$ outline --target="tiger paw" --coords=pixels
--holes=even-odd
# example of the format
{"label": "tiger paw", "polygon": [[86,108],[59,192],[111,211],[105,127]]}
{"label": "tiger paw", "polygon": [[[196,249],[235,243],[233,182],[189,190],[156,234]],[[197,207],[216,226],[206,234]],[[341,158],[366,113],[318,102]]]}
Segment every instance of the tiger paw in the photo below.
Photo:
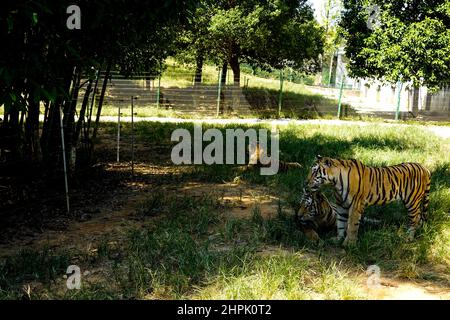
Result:
{"label": "tiger paw", "polygon": [[330,242],[335,245],[340,245],[342,242],[344,238],[342,237],[332,237],[331,239],[330,237]]}
{"label": "tiger paw", "polygon": [[356,244],[356,239],[354,238],[350,238],[347,236],[343,242],[342,244],[344,247],[348,247],[353,246]]}
{"label": "tiger paw", "polygon": [[414,240],[415,236],[415,229],[411,227],[410,227],[407,232],[407,237],[406,237],[408,242],[412,242]]}

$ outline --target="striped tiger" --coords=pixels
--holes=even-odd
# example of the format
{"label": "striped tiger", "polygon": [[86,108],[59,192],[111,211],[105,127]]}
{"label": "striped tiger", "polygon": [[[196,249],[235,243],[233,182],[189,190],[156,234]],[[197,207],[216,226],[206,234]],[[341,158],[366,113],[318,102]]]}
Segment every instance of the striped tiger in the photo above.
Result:
{"label": "striped tiger", "polygon": [[[249,155],[249,163],[248,167],[270,167],[271,163],[266,164],[262,164],[260,160],[261,156],[264,151],[264,150],[260,145],[258,142],[256,145],[253,153]],[[299,169],[303,167],[300,163],[296,162],[288,162],[281,160],[277,160],[278,162],[278,172],[287,172],[288,170],[295,169]]]}
{"label": "striped tiger", "polygon": [[[302,197],[299,204],[296,208],[295,216],[295,220],[302,231],[310,240],[315,241],[320,240],[318,233],[321,232],[326,232],[336,229],[337,205],[329,201],[327,197],[321,191],[311,191],[304,187]],[[362,224],[372,225],[376,225],[380,223],[380,220],[366,217],[362,217]]]}
{"label": "striped tiger", "polygon": [[339,239],[345,238],[343,246],[356,243],[360,219],[365,207],[372,205],[383,205],[395,200],[402,200],[408,212],[410,223],[408,230],[408,239],[412,240],[418,227],[427,219],[431,178],[429,170],[417,163],[404,163],[397,165],[382,167],[368,167],[358,160],[344,160],[318,156],[316,162],[312,167],[308,179],[308,186],[313,191],[317,191],[322,185],[331,184],[335,190],[337,217],[337,230]]}
{"label": "striped tiger", "polygon": [[316,242],[320,240],[318,233],[329,231],[336,228],[336,206],[328,201],[326,197],[322,192],[318,191],[313,192],[309,191],[305,188],[299,205],[296,209],[295,216],[295,220],[303,233],[311,240]]}

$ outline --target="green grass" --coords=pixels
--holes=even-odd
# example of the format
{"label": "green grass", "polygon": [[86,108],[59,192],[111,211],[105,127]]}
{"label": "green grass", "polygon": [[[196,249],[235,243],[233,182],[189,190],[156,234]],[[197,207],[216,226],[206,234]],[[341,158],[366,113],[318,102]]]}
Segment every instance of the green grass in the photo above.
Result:
{"label": "green grass", "polygon": [[[289,161],[297,161],[303,164],[305,169],[299,172],[290,172],[273,176],[263,177],[256,171],[243,172],[236,167],[230,166],[188,166],[182,179],[201,181],[232,181],[236,179],[269,186],[289,205],[289,200],[300,194],[307,171],[317,154],[346,158],[356,158],[371,166],[393,165],[403,162],[420,162],[432,171],[432,188],[430,210],[430,221],[410,250],[410,244],[404,243],[403,226],[406,222],[406,212],[402,205],[394,203],[381,207],[369,207],[366,214],[384,218],[386,222],[382,229],[366,234],[362,233],[359,251],[363,252],[361,256],[368,257],[363,261],[368,262],[375,260],[368,256],[388,257],[389,264],[395,264],[408,257],[413,261],[425,262],[434,260],[438,263],[450,261],[450,243],[447,238],[450,226],[449,222],[450,202],[450,163],[448,156],[450,141],[437,138],[417,125],[397,127],[380,127],[375,123],[362,127],[347,125],[337,126],[308,124],[300,126],[292,125],[281,129],[280,138],[281,159]],[[169,137],[175,125],[148,125],[140,123],[137,130],[141,137],[152,136]],[[189,124],[182,124],[191,131],[193,127]],[[393,247],[394,251],[390,254],[386,246]],[[171,145],[168,139],[159,141]],[[371,246],[367,247],[364,242],[370,242]],[[378,238],[380,247],[375,246]],[[390,239],[390,245],[384,239]],[[360,258],[356,251],[355,258]],[[204,125],[204,130],[209,127]],[[369,256],[368,251],[373,251]]]}
{"label": "green grass", "polygon": [[[445,278],[450,269],[450,141],[437,138],[419,126],[385,127],[374,123],[363,127],[348,125],[336,126],[307,124],[300,126],[290,125],[280,129],[280,147],[282,160],[301,162],[305,169],[269,176],[260,176],[258,170],[243,170],[239,166],[215,165],[182,166],[180,176],[167,178],[166,183],[191,182],[196,181],[201,183],[239,181],[267,187],[272,196],[279,197],[278,208],[271,218],[264,218],[257,203],[248,218],[240,219],[227,214],[229,209],[213,191],[198,197],[166,192],[156,188],[138,207],[136,215],[144,220],[158,218],[148,227],[130,230],[127,236],[117,244],[112,234],[98,243],[95,257],[85,253],[46,250],[21,252],[0,262],[0,298],[10,299],[27,297],[22,286],[32,283],[33,289],[29,298],[108,299],[301,299],[346,299],[365,298],[363,272],[371,264],[379,265],[383,275],[389,274],[411,279],[427,279],[450,288]],[[356,158],[371,166],[390,165],[408,161],[420,162],[432,171],[432,184],[429,220],[413,242],[406,241],[406,209],[401,205],[396,203],[366,209],[365,215],[381,219],[383,224],[361,228],[357,245],[344,251],[331,241],[332,234],[324,235],[324,243],[319,245],[310,243],[294,224],[292,205],[300,195],[304,180],[316,154],[335,157]],[[136,124],[137,140],[164,146],[170,158],[170,135],[175,128],[184,127],[192,132],[193,124],[168,124],[140,122]],[[66,291],[63,276],[74,254],[83,270],[102,270],[97,276],[84,280],[81,290]],[[115,133],[115,124],[104,124],[102,133]],[[124,137],[130,134],[130,124],[124,124],[123,131]],[[224,130],[233,126],[219,127]]]}

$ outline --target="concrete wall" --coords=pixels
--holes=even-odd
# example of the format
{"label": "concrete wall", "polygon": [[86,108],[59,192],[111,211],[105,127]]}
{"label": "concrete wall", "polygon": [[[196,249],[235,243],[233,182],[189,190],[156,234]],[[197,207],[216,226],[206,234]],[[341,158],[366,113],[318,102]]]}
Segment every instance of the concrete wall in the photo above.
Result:
{"label": "concrete wall", "polygon": [[[406,84],[403,84],[400,100],[400,109],[403,111],[409,111],[414,113],[421,111],[450,112],[450,87],[445,88],[435,93],[428,92],[427,87],[421,87],[415,90]],[[363,79],[356,82],[360,92],[360,97],[374,104],[380,105],[380,108],[392,109],[396,107],[398,95],[397,86],[388,84],[384,85],[377,81],[373,82]]]}

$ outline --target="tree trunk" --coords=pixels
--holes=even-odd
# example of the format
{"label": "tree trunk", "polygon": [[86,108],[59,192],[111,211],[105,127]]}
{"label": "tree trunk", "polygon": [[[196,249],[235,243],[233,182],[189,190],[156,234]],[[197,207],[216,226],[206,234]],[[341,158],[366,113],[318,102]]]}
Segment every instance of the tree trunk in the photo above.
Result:
{"label": "tree trunk", "polygon": [[7,122],[8,128],[6,134],[10,143],[11,150],[11,156],[12,160],[20,160],[21,142],[20,135],[21,129],[19,125],[19,117],[20,115],[19,108],[16,100],[11,106],[9,111],[8,124]]}
{"label": "tree trunk", "polygon": [[333,67],[334,55],[334,51],[331,55],[330,63],[329,68],[329,72],[328,85],[331,85],[332,81]]}
{"label": "tree trunk", "polygon": [[92,90],[92,86],[93,82],[90,78],[85,92],[85,93],[80,111],[79,116],[79,118],[76,127],[74,138],[74,144],[77,140],[78,141],[83,123],[85,120],[86,111],[89,100],[89,97]]}
{"label": "tree trunk", "polygon": [[49,112],[48,121],[44,124],[43,131],[41,137],[41,146],[43,162],[46,166],[49,171],[54,171],[58,168],[60,163],[59,159],[61,159],[60,154],[61,139],[58,130],[60,125],[59,120],[60,114],[60,110],[62,103],[62,97],[57,97],[55,101],[50,103],[49,108]]}
{"label": "tree trunk", "polygon": [[90,105],[89,112],[86,129],[85,128],[84,136],[84,140],[88,141],[90,139],[89,134],[90,136],[90,131],[92,116],[93,110],[95,103],[95,99],[97,91],[99,81],[100,77],[100,71],[99,69],[96,73],[96,78]]}
{"label": "tree trunk", "polygon": [[414,87],[412,93],[412,115],[415,117],[417,117],[419,112],[419,89],[418,87]]}
{"label": "tree trunk", "polygon": [[35,161],[41,161],[41,153],[39,139],[39,112],[40,114],[39,106],[39,102],[34,102],[34,96],[30,94],[28,101],[28,111],[25,126],[25,155],[28,160]]}
{"label": "tree trunk", "polygon": [[[43,161],[46,164],[49,171],[59,171],[62,167],[61,163],[62,159],[61,150],[60,121],[59,122],[61,108],[67,103],[63,95],[58,95],[54,101],[50,103],[48,113],[48,120],[44,123],[41,138],[41,146]],[[71,84],[73,79],[72,70],[68,72],[60,84],[63,89],[63,91],[69,93]]]}
{"label": "tree trunk", "polygon": [[194,88],[192,93],[193,103],[193,108],[197,110],[198,104],[200,93],[199,89],[200,90],[199,86],[201,85],[202,79],[202,72],[204,60],[204,57],[202,52],[197,52],[196,61],[196,67],[194,79]]}
{"label": "tree trunk", "polygon": [[99,102],[97,111],[96,120],[92,137],[92,140],[95,140],[98,130],[100,120],[101,112],[107,85],[111,69],[111,61],[109,61],[106,69],[103,83],[102,88],[101,94],[99,98]]}
{"label": "tree trunk", "polygon": [[197,54],[196,61],[196,65],[195,76],[194,85],[196,85],[201,84],[202,80],[202,71],[204,60],[204,56],[201,52]]}
{"label": "tree trunk", "polygon": [[223,88],[226,84],[227,73],[228,67],[228,62],[226,61],[224,61],[222,68],[221,87],[222,86]]}
{"label": "tree trunk", "polygon": [[240,102],[240,68],[239,59],[237,55],[233,55],[231,59],[230,60],[230,66],[233,72],[233,86],[232,90],[233,102],[231,109],[239,108]]}
{"label": "tree trunk", "polygon": [[72,84],[71,100],[67,101],[65,109],[63,121],[64,125],[64,133],[65,145],[66,157],[68,164],[68,170],[73,171],[75,167],[74,151],[74,146],[76,145],[75,132],[75,114],[80,86],[82,72],[81,68],[77,67],[76,68]]}

